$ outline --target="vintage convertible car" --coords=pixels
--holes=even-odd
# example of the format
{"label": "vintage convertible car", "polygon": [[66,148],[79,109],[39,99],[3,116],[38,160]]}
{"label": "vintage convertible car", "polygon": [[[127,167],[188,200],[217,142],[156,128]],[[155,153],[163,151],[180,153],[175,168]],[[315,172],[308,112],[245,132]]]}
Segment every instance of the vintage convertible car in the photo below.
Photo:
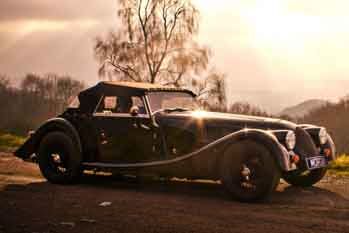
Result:
{"label": "vintage convertible car", "polygon": [[325,128],[311,125],[298,125],[285,120],[229,114],[200,111],[197,105],[195,94],[188,90],[143,83],[111,82],[101,82],[95,86],[81,92],[66,111],[59,117],[46,121],[14,154],[23,159],[36,157],[43,176],[53,183],[66,184],[76,182],[83,170],[110,170],[125,175],[156,175],[160,177],[170,177],[219,180],[234,198],[241,201],[252,201],[264,199],[274,190],[281,177],[292,185],[303,186],[311,186],[320,180],[325,174],[329,161],[335,160],[335,146]]}

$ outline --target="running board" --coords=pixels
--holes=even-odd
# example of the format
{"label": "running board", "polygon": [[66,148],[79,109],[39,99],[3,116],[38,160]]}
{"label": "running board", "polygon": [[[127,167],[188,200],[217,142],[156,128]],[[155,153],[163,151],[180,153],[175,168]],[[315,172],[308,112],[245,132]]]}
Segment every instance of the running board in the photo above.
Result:
{"label": "running board", "polygon": [[148,167],[152,167],[156,166],[165,165],[168,163],[164,162],[157,162],[143,163],[125,164],[104,163],[99,162],[86,162],[81,164],[85,167],[96,168],[107,168],[128,169],[132,169]]}
{"label": "running board", "polygon": [[176,163],[186,160],[191,159],[191,158],[200,154],[205,150],[206,150],[206,147],[203,148],[199,150],[179,157],[172,159],[161,161],[148,162],[138,163],[129,163],[123,164],[96,162],[88,162],[82,163],[82,166],[94,168],[108,168],[127,169],[131,169],[146,168],[153,167],[170,165]]}

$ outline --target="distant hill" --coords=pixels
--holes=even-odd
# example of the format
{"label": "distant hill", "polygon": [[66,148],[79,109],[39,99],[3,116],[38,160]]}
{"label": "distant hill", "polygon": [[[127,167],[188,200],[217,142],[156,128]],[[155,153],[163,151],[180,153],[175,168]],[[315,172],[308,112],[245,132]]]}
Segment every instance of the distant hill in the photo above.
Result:
{"label": "distant hill", "polygon": [[303,117],[311,111],[315,110],[322,107],[327,103],[329,102],[324,100],[318,99],[310,99],[312,100],[308,100],[297,105],[286,108],[277,115],[282,116],[286,115],[289,116],[293,118],[298,118]]}
{"label": "distant hill", "polygon": [[331,103],[321,108],[316,109],[299,121],[298,123],[312,124],[325,127],[332,137],[334,142],[335,142],[338,154],[349,154],[349,141],[348,137],[349,133],[349,98],[342,98],[339,102],[335,103]]}

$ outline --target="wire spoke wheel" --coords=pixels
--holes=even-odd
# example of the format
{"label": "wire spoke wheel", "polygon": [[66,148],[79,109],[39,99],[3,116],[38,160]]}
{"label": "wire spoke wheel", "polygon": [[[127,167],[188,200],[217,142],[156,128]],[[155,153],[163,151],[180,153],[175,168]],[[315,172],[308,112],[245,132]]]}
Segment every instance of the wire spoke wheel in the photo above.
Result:
{"label": "wire spoke wheel", "polygon": [[266,198],[275,188],[278,183],[280,175],[280,171],[274,159],[265,146],[255,142],[247,141],[233,146],[226,151],[222,167],[221,178],[223,184],[231,195],[236,199],[247,202],[260,200]]}
{"label": "wire spoke wheel", "polygon": [[42,173],[45,178],[49,181],[53,183],[63,184],[72,183],[77,180],[81,173],[81,155],[74,145],[70,137],[62,132],[53,132],[45,136],[40,145],[38,157],[39,166]]}

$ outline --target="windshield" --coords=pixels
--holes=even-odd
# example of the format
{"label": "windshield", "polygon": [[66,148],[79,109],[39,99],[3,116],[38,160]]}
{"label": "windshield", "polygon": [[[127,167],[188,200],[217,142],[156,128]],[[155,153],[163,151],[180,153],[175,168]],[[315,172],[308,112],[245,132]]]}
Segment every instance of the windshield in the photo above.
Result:
{"label": "windshield", "polygon": [[183,109],[194,110],[198,109],[198,106],[196,100],[193,96],[188,93],[180,92],[152,92],[148,94],[151,110],[153,112],[157,111],[161,109],[170,109],[179,108]]}

